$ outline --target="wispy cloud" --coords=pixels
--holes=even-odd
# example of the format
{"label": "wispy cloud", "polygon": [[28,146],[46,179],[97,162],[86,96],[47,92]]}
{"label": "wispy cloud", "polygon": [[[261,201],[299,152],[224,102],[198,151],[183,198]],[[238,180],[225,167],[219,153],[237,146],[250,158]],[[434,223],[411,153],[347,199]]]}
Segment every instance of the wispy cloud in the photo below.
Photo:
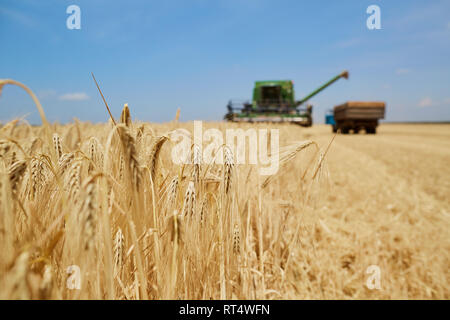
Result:
{"label": "wispy cloud", "polygon": [[407,68],[399,68],[395,70],[395,73],[398,75],[402,75],[407,74],[411,72],[411,70]]}
{"label": "wispy cloud", "polygon": [[421,107],[430,107],[434,104],[432,99],[429,97],[425,97],[419,101],[418,106]]}
{"label": "wispy cloud", "polygon": [[28,27],[35,27],[36,25],[36,21],[29,16],[19,11],[14,10],[8,8],[0,7],[0,17],[3,16],[10,20],[25,26]]}
{"label": "wispy cloud", "polygon": [[450,98],[438,99],[433,99],[430,97],[425,97],[419,101],[418,106],[421,107],[440,107],[445,106],[450,104]]}
{"label": "wispy cloud", "polygon": [[82,92],[78,92],[74,93],[67,93],[60,96],[59,97],[60,100],[67,101],[79,101],[88,100],[89,98],[89,97],[86,93]]}
{"label": "wispy cloud", "polygon": [[434,44],[444,45],[448,43],[450,26],[448,19],[449,1],[435,1],[435,2],[417,6],[413,6],[399,17],[395,16],[391,18],[384,20],[384,24],[390,26],[390,30],[395,33],[396,32],[398,36],[402,35],[402,41],[406,40],[421,44],[425,46],[429,46],[433,43]]}
{"label": "wispy cloud", "polygon": [[354,38],[346,40],[345,40],[338,42],[334,44],[334,47],[341,48],[347,48],[355,46],[361,43],[361,38]]}
{"label": "wispy cloud", "polygon": [[389,21],[392,25],[403,27],[408,29],[414,26],[419,26],[423,27],[423,23],[431,20],[435,20],[441,17],[446,15],[445,13],[448,8],[448,3],[445,1],[437,2],[419,6],[413,6],[400,17],[395,17],[395,21]]}
{"label": "wispy cloud", "polygon": [[42,90],[37,93],[39,99],[45,99],[53,97],[57,94],[55,90],[50,89],[48,90]]}

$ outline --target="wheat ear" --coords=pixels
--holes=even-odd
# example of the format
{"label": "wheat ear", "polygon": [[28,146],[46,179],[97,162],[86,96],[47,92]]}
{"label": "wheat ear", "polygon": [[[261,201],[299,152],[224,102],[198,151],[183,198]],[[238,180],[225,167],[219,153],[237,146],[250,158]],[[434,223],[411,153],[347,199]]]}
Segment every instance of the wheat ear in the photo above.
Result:
{"label": "wheat ear", "polygon": [[126,125],[128,127],[132,126],[131,125],[131,117],[129,108],[127,103],[125,103],[123,108],[122,111],[120,119],[121,123]]}
{"label": "wheat ear", "polygon": [[195,208],[195,198],[196,198],[194,182],[190,181],[186,190],[183,207],[183,216],[193,216]]}
{"label": "wheat ear", "polygon": [[155,181],[155,176],[157,164],[158,157],[160,152],[163,145],[167,140],[167,136],[161,136],[157,137],[152,147],[151,152],[149,158],[149,165],[150,171],[153,181]]}
{"label": "wheat ear", "polygon": [[139,189],[142,179],[142,172],[138,160],[138,156],[136,151],[135,140],[131,134],[129,129],[125,126],[119,124],[118,130],[121,141],[124,157],[129,169],[131,179],[133,184]]}

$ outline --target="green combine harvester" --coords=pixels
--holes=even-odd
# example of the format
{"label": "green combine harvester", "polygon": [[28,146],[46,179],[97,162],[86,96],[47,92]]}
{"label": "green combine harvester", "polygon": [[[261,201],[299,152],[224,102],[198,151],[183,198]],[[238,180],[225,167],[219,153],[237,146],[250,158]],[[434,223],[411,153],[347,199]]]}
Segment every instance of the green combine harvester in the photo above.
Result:
{"label": "green combine harvester", "polygon": [[339,79],[344,78],[348,79],[348,72],[344,71],[299,101],[295,100],[293,84],[292,80],[270,81],[256,81],[253,91],[253,97],[252,102],[237,102],[230,100],[227,106],[228,112],[223,119],[234,122],[288,122],[297,124],[308,127],[312,125],[312,105],[303,106],[308,100]]}

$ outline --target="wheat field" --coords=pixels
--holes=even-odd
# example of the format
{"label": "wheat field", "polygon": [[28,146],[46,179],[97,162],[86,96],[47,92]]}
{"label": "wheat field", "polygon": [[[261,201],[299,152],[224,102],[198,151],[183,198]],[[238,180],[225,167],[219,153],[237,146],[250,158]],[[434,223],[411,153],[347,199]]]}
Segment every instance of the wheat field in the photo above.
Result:
{"label": "wheat field", "polygon": [[[450,125],[381,125],[376,135],[332,135],[330,127],[322,125],[304,128],[293,125],[260,124],[256,125],[210,122],[203,125],[223,131],[227,128],[278,128],[280,138],[280,167],[277,174],[269,178],[259,175],[254,165],[235,165],[232,154],[225,148],[223,165],[199,163],[176,165],[171,160],[170,153],[174,143],[169,133],[178,128],[192,129],[192,122],[146,123],[132,120],[132,110],[127,105],[114,123],[105,116],[105,124],[95,124],[77,121],[63,125],[45,123],[41,126],[32,126],[18,119],[0,127],[0,298],[5,299],[449,299],[450,258]],[[367,287],[368,267],[375,265],[380,269],[380,289]]]}

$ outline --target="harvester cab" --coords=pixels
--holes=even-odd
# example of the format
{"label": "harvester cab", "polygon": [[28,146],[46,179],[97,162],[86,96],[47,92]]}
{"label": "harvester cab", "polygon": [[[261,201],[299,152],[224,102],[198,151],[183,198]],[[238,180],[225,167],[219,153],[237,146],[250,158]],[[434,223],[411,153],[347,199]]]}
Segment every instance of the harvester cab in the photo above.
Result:
{"label": "harvester cab", "polygon": [[253,91],[253,97],[251,102],[238,102],[230,100],[227,106],[228,112],[224,118],[229,121],[238,122],[289,122],[298,124],[304,126],[311,126],[313,121],[312,118],[312,105],[306,104],[309,99],[342,77],[348,79],[348,72],[344,71],[299,101],[295,101],[294,86],[292,80],[262,81],[256,81]]}

